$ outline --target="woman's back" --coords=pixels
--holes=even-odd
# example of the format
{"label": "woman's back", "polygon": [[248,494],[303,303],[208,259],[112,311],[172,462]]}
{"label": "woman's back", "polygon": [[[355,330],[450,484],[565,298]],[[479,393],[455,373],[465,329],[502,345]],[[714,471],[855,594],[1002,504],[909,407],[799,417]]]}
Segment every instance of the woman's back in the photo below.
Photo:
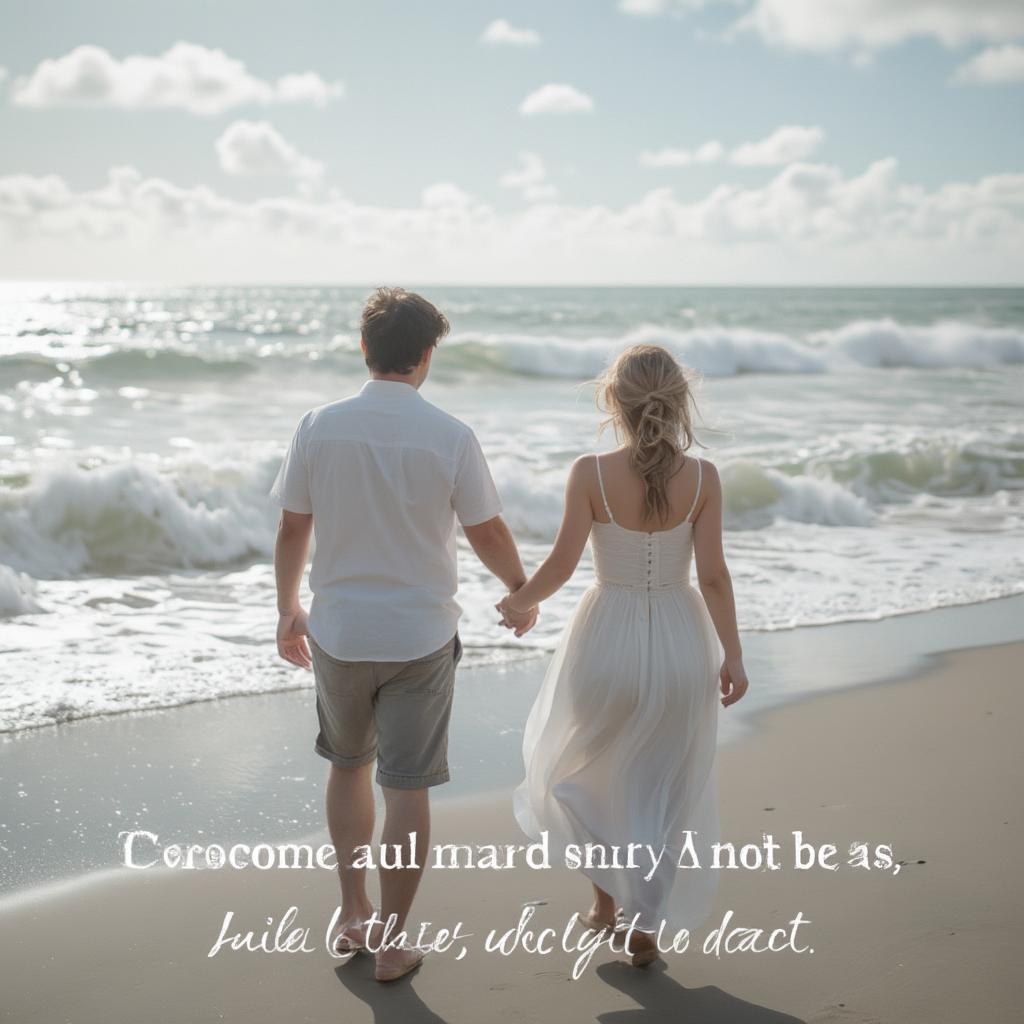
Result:
{"label": "woman's back", "polygon": [[667,482],[666,491],[668,514],[664,521],[645,514],[644,501],[644,480],[631,464],[630,451],[625,447],[594,457],[594,482],[592,500],[595,522],[612,521],[624,529],[640,532],[664,532],[695,518],[701,503],[702,467],[700,459],[680,454],[677,465]]}
{"label": "woman's back", "polygon": [[590,537],[598,583],[645,591],[689,584],[692,555],[692,523],[700,498],[703,468],[699,460],[686,459],[680,471],[675,474],[669,500],[669,522],[677,518],[677,506],[687,497],[689,502],[678,522],[665,528],[647,529],[625,525],[619,517],[625,513],[634,523],[643,521],[638,512],[643,506],[642,483],[625,459],[618,459],[610,475],[604,464],[606,459],[614,459],[619,453],[610,456],[594,456],[594,462],[599,510],[604,519],[595,516]]}

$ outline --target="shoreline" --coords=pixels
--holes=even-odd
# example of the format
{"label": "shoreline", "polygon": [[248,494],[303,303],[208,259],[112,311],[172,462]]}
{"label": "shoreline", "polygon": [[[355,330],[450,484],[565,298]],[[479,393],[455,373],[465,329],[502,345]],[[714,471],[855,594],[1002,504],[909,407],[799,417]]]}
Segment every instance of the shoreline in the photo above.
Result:
{"label": "shoreline", "polygon": [[[1015,726],[1024,707],[1020,664],[1024,643],[971,648],[937,656],[901,680],[847,689],[764,711],[753,734],[719,752],[723,840],[754,844],[765,831],[782,841],[795,829],[815,843],[890,843],[901,872],[745,871],[724,873],[712,918],[693,934],[701,939],[732,909],[735,925],[775,928],[802,912],[813,953],[669,954],[665,969],[637,973],[602,948],[578,981],[570,981],[576,954],[557,949],[543,958],[518,949],[505,958],[479,948],[489,929],[513,928],[524,905],[536,903],[537,924],[560,928],[586,901],[585,881],[567,870],[427,873],[416,910],[438,928],[461,920],[475,936],[465,963],[438,952],[408,984],[378,987],[366,957],[335,963],[320,949],[309,955],[223,951],[207,957],[228,908],[236,914],[236,927],[257,930],[292,906],[316,939],[336,903],[333,872],[232,870],[113,872],[102,885],[74,884],[50,895],[0,903],[0,927],[12,977],[26,979],[8,996],[13,1018],[21,1021],[129,1019],[211,1021],[229,1017],[311,1020],[341,1013],[347,1024],[393,1016],[416,1023],[502,1020],[515,1010],[523,1020],[576,1019],[644,1007],[647,1021],[694,1019],[736,1022],[900,1020],[902,1024],[1012,1019],[1024,988],[1012,961],[1024,904],[1013,852],[1022,837],[1017,801],[1023,783]],[[437,802],[433,842],[522,842],[504,791]],[[61,941],[60,972],[31,975]],[[89,943],[67,943],[58,935],[89,930]]]}
{"label": "shoreline", "polygon": [[[1014,592],[962,603],[957,603],[916,610],[898,611],[877,617],[863,616],[785,626],[743,630],[742,635],[747,645],[754,650],[777,643],[784,644],[789,636],[813,636],[817,634],[876,627],[898,629],[902,620],[931,620],[936,616],[949,616],[953,623],[966,616],[980,616],[983,622],[988,615],[984,610],[993,606],[993,615],[999,616],[1011,608],[1010,617],[1018,613],[1024,619],[1024,592]],[[313,683],[305,682],[258,690],[199,696],[175,703],[85,714],[56,721],[47,721],[11,728],[0,728],[0,745],[40,731],[65,728],[123,716],[143,717],[153,714],[172,713],[179,709],[228,701],[311,691]],[[524,648],[523,653],[511,658],[496,657],[462,662],[461,672],[496,672],[515,671],[537,665],[546,666],[554,650]],[[978,645],[1024,640],[1024,626],[1003,625]],[[918,649],[919,657],[940,652],[946,648]],[[971,644],[956,643],[950,649],[960,649]],[[899,674],[899,667],[894,665],[890,674]],[[843,685],[861,685],[857,681]]]}
{"label": "shoreline", "polygon": [[[154,828],[170,837],[202,836],[219,842],[284,841],[318,834],[322,828],[322,782],[327,765],[312,752],[312,689],[297,689],[89,719],[0,737],[10,794],[0,839],[7,847],[6,866],[0,860],[0,905],[36,890],[84,879],[119,865],[116,833],[121,830]],[[758,736],[765,715],[826,696],[914,679],[929,670],[935,659],[973,637],[980,648],[1024,638],[1024,598],[1012,598],[896,619],[813,627],[745,639],[748,671],[757,686],[740,705],[720,715],[719,751]],[[450,755],[453,780],[433,793],[438,805],[504,792],[520,780],[522,728],[548,662],[547,657],[461,671],[452,724]],[[233,736],[254,738],[251,747],[229,740]]]}

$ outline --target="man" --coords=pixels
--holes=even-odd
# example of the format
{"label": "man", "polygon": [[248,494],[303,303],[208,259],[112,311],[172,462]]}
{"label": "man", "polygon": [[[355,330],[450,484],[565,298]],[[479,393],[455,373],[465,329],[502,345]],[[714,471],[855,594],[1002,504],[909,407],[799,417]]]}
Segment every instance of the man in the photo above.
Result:
{"label": "man", "polygon": [[[370,774],[375,760],[386,809],[382,843],[401,849],[406,864],[413,835],[422,865],[429,842],[429,788],[448,781],[447,740],[455,667],[462,653],[457,628],[456,518],[481,562],[512,592],[526,580],[514,540],[501,517],[501,503],[477,439],[469,427],[425,400],[417,391],[427,377],[435,347],[450,327],[445,316],[421,296],[400,289],[380,288],[370,297],[362,313],[361,346],[371,377],[357,395],[312,409],[301,418],[271,491],[282,510],[275,551],[278,610],[277,644],[282,658],[314,671],[319,732],[314,749],[330,762],[326,798],[327,822],[337,857],[342,896],[340,926],[332,940],[341,951],[364,948],[368,937],[365,923],[374,912],[366,891],[365,870],[352,867],[354,849],[372,842],[375,807]],[[403,930],[423,869],[380,869],[381,921],[393,920],[392,936]],[[405,975],[423,959],[420,951],[398,944],[376,953],[376,978],[385,982]],[[313,599],[308,619],[297,598],[314,525],[317,539],[309,578]],[[522,636],[536,621],[536,611],[504,622]]]}

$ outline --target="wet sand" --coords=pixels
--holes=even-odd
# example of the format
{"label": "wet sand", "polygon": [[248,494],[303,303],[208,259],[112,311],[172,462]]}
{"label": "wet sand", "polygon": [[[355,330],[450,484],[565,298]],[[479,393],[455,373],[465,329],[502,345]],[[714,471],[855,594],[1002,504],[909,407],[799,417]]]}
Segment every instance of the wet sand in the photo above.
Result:
{"label": "wet sand", "polygon": [[[780,842],[782,870],[723,872],[715,912],[683,954],[666,954],[666,965],[638,972],[602,947],[578,980],[570,980],[575,954],[558,949],[543,957],[519,949],[507,957],[482,949],[488,931],[514,928],[524,905],[539,900],[532,925],[562,931],[572,912],[585,906],[588,886],[565,868],[427,872],[416,912],[437,927],[461,924],[471,935],[448,953],[434,953],[418,973],[389,987],[374,982],[370,957],[335,962],[323,951],[323,933],[337,900],[331,871],[123,871],[14,897],[0,905],[0,940],[3,950],[0,1019],[22,1022],[221,1021],[467,1022],[552,1020],[749,1022],[786,1021],[999,1022],[1017,1020],[1024,993],[1015,957],[1024,936],[1024,890],[1017,867],[1024,768],[1019,751],[1024,645],[1014,644],[946,654],[906,679],[813,698],[759,715],[757,732],[719,752],[722,840],[758,844],[766,832]],[[491,795],[438,802],[432,842],[522,843],[505,790]],[[733,926],[778,929],[802,912],[800,940],[815,952],[701,953],[700,942],[730,909]],[[229,909],[238,927],[259,932],[297,906],[294,927],[309,927],[308,952],[210,952]],[[794,829],[810,841],[837,845],[840,870],[794,871],[789,858]],[[855,869],[844,863],[851,843],[891,845],[901,871]]]}

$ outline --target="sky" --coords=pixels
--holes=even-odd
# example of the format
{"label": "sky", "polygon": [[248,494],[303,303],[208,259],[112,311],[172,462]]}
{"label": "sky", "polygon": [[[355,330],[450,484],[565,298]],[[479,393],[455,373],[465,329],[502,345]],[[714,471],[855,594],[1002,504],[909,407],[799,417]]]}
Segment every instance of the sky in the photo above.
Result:
{"label": "sky", "polygon": [[0,278],[206,282],[526,284],[1024,284],[1024,4],[1017,0],[640,0],[373,0],[74,2],[0,2]]}

